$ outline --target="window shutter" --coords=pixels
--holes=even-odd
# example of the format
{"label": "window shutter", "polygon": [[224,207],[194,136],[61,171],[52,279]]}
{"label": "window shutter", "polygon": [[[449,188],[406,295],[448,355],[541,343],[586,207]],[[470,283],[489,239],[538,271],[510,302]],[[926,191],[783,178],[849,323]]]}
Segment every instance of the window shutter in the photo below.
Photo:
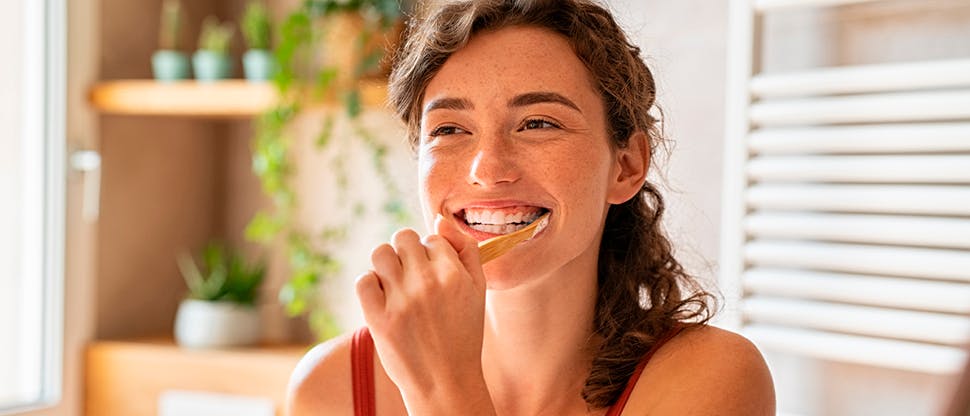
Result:
{"label": "window shutter", "polygon": [[834,6],[875,0],[743,0],[732,2],[729,74],[724,217],[722,234],[721,285],[731,305],[727,321],[763,348],[831,360],[949,375],[962,369],[970,336],[970,59],[820,68],[795,73],[765,74],[758,70],[761,20],[765,14],[784,7]]}

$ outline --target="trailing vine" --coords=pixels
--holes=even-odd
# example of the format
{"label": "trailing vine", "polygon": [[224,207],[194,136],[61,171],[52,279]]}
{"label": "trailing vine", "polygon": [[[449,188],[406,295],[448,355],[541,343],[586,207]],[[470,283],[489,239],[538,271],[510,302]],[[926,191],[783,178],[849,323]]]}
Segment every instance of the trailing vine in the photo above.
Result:
{"label": "trailing vine", "polygon": [[[272,209],[257,212],[246,228],[246,239],[267,244],[283,241],[291,274],[280,290],[279,299],[290,317],[305,316],[312,331],[321,341],[341,332],[332,313],[320,300],[320,284],[341,271],[341,263],[333,254],[333,249],[346,238],[348,224],[340,224],[320,230],[308,230],[297,225],[295,215],[300,197],[290,182],[297,170],[290,155],[294,138],[290,128],[295,120],[313,104],[336,99],[339,109],[349,121],[357,139],[372,154],[372,169],[383,185],[386,197],[381,210],[393,224],[407,223],[409,215],[402,201],[402,196],[389,172],[386,159],[389,150],[359,121],[362,108],[359,81],[379,70],[385,52],[382,47],[374,47],[375,36],[386,37],[402,13],[397,0],[307,0],[281,23],[275,53],[277,71],[273,81],[280,97],[278,103],[258,118],[252,143],[252,170],[260,180],[262,191],[272,200]],[[349,71],[320,59],[322,35],[330,18],[342,13],[357,13],[365,24],[353,44],[360,56]],[[318,151],[332,146],[337,142],[332,139],[336,113],[329,110],[324,116],[314,143]],[[331,160],[339,192],[343,195],[353,184],[343,158],[338,155]],[[362,202],[343,203],[340,208],[357,218],[365,212]]]}

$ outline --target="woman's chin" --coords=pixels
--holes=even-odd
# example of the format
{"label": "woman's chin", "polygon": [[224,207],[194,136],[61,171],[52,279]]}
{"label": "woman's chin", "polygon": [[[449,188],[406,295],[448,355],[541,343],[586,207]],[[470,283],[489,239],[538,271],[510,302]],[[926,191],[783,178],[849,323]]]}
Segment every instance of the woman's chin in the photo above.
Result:
{"label": "woman's chin", "polygon": [[518,287],[527,283],[541,273],[533,267],[536,264],[531,264],[521,258],[516,258],[503,256],[483,266],[487,290],[506,290]]}

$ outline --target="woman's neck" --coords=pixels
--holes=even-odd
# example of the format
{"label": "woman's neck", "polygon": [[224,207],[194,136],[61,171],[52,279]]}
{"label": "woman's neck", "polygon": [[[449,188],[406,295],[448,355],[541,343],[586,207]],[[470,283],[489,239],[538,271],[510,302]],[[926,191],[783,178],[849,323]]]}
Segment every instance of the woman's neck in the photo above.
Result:
{"label": "woman's neck", "polygon": [[580,394],[589,370],[596,340],[591,339],[597,292],[595,255],[591,262],[589,258],[571,263],[554,275],[547,276],[516,288],[488,292],[486,302],[486,316],[483,349],[483,368],[492,398],[500,415],[537,414],[575,414],[586,408]]}

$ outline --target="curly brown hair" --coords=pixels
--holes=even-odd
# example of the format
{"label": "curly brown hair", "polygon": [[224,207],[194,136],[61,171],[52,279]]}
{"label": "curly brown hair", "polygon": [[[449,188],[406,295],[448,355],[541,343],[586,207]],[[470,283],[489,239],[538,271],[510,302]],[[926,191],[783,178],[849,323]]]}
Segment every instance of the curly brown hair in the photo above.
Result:
{"label": "curly brown hair", "polygon": [[[418,142],[421,104],[426,87],[451,54],[463,47],[475,33],[513,26],[528,26],[548,29],[565,37],[596,82],[606,110],[611,146],[624,149],[635,132],[648,134],[652,158],[664,141],[657,119],[648,112],[654,105],[656,88],[653,76],[641,57],[640,49],[631,43],[607,9],[591,0],[457,0],[437,3],[419,16],[411,19],[401,46],[396,53],[389,86],[389,103],[407,125],[408,137],[413,148]],[[589,408],[603,408],[615,403],[644,355],[660,337],[675,326],[693,326],[708,323],[716,308],[716,299],[688,274],[673,256],[671,244],[662,229],[663,197],[653,184],[645,182],[638,196],[609,208],[598,258],[598,290],[593,329],[600,339],[582,395]]]}

